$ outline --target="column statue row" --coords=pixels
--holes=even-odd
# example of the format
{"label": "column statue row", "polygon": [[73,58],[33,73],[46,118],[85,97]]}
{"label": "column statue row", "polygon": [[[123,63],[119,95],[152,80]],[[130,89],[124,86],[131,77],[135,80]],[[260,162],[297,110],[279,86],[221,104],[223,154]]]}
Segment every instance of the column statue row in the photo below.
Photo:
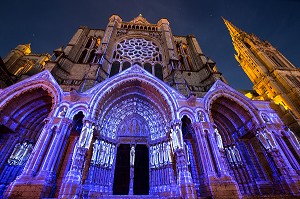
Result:
{"label": "column statue row", "polygon": [[166,141],[168,142],[159,143],[150,147],[150,168],[158,168],[165,165],[170,164],[172,164],[173,160],[173,154],[170,141]]}
{"label": "column statue row", "polygon": [[116,147],[114,144],[107,142],[103,140],[96,139],[93,144],[93,152],[91,160],[91,164],[93,164],[99,166],[110,168],[112,168],[113,163],[115,155],[115,151]]}
{"label": "column statue row", "polygon": [[84,167],[84,163],[86,158],[87,152],[89,150],[94,133],[94,132],[96,128],[95,123],[90,119],[84,119],[84,124],[82,129],[77,143],[76,143],[71,162],[70,170],[69,171],[63,180],[62,186],[60,190],[59,197],[60,198],[80,198],[81,193],[82,189],[82,183],[81,185],[83,171]]}

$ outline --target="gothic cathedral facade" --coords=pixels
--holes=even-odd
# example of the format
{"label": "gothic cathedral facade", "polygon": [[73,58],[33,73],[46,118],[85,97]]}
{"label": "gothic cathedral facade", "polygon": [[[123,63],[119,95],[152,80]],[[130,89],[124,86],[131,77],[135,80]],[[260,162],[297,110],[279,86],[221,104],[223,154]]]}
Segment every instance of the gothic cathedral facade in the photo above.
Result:
{"label": "gothic cathedral facade", "polygon": [[185,36],[174,36],[167,19],[161,19],[155,24],[150,23],[141,15],[128,22],[124,21],[117,15],[111,15],[106,29],[91,29],[87,27],[80,27],[65,48],[55,49],[56,59],[49,61],[43,66],[45,70],[0,90],[0,196],[6,198],[161,198],[256,198],[262,196],[266,198],[300,197],[300,146],[297,137],[284,123],[277,113],[272,109],[270,101],[252,100],[230,87],[216,67],[216,63],[204,55],[195,37],[191,35]]}

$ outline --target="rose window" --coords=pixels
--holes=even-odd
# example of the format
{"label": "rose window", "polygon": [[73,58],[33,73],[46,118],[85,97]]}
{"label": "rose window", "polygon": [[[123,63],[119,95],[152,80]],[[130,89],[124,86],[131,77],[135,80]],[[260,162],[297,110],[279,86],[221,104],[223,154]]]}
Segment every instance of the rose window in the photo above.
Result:
{"label": "rose window", "polygon": [[151,41],[147,40],[143,38],[131,38],[129,39],[125,39],[120,42],[117,46],[116,51],[114,58],[123,60],[127,60],[133,62],[147,62],[152,63],[161,62],[161,55],[160,55],[158,46],[156,45]]}

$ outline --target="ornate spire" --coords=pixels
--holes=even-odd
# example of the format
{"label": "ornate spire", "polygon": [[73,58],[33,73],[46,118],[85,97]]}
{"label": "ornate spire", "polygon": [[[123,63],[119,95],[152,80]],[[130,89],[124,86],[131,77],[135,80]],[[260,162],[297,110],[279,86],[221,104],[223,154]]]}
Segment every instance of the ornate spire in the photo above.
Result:
{"label": "ornate spire", "polygon": [[241,30],[235,26],[230,22],[224,18],[222,17],[223,20],[226,26],[229,31],[230,35],[233,41],[235,37],[238,36],[239,36],[243,33],[245,32]]}

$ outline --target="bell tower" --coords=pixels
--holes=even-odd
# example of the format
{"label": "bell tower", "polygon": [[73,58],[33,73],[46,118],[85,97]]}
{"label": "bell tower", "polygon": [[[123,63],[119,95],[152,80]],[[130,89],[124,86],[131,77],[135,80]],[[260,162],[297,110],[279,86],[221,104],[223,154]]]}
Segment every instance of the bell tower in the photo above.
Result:
{"label": "bell tower", "polygon": [[296,129],[300,122],[300,104],[299,100],[300,96],[300,69],[296,67],[288,60],[275,48],[267,41],[263,41],[253,34],[249,34],[239,29],[230,22],[223,18],[225,24],[231,36],[233,45],[236,52],[235,57],[244,71],[253,83],[253,88],[259,95],[258,99],[265,100],[271,100],[275,103],[273,108],[285,119],[290,128]]}

